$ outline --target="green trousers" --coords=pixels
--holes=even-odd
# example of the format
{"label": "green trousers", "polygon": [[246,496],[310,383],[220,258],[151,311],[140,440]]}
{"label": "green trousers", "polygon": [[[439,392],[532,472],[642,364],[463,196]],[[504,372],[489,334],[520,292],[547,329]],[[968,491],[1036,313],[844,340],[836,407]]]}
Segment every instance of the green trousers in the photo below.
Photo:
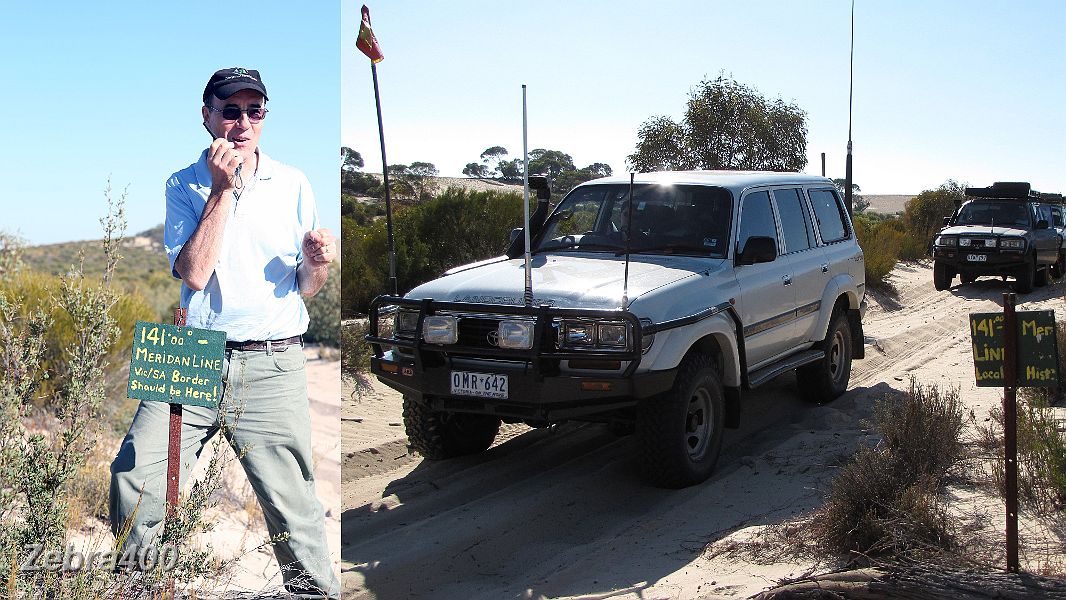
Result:
{"label": "green trousers", "polygon": [[[223,368],[223,395],[219,410],[188,405],[183,407],[180,484],[184,488],[190,472],[206,443],[221,430],[238,455],[245,450],[241,463],[262,508],[271,537],[287,533],[287,539],[273,545],[287,591],[303,598],[337,598],[340,586],[332,570],[325,534],[323,509],[315,494],[304,353],[301,345],[291,345],[282,350],[251,351],[227,350]],[[129,533],[125,543],[143,547],[157,543],[165,515],[169,414],[169,404],[143,400],[111,466],[110,511],[112,529],[117,537],[128,522]]]}

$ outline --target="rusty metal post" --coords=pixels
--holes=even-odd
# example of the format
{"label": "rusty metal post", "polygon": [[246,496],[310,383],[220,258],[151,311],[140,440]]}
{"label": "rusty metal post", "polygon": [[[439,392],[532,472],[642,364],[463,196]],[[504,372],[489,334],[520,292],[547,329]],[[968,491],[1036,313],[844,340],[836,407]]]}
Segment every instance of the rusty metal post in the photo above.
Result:
{"label": "rusty metal post", "polygon": [[[168,523],[178,503],[180,475],[180,456],[183,409],[181,403],[170,403],[170,417],[169,424],[167,470],[166,501],[166,519]],[[186,326],[187,309],[175,308],[173,325],[181,327]],[[169,598],[173,599],[175,595],[175,581],[173,577],[168,577],[166,584]]]}
{"label": "rusty metal post", "polygon": [[[168,449],[167,484],[166,490],[167,518],[177,505],[179,486],[181,433],[182,423],[182,405],[178,403],[170,403],[170,413]],[[174,325],[181,327],[186,325],[186,309],[176,308],[174,314]]]}
{"label": "rusty metal post", "polygon": [[1014,293],[1008,292],[1003,294],[1004,306],[1004,398],[1003,402],[1004,424],[1006,518],[1006,549],[1007,571],[1015,573],[1019,571],[1018,522],[1017,459],[1017,403],[1016,399],[1017,371],[1017,321],[1015,311],[1016,297]]}

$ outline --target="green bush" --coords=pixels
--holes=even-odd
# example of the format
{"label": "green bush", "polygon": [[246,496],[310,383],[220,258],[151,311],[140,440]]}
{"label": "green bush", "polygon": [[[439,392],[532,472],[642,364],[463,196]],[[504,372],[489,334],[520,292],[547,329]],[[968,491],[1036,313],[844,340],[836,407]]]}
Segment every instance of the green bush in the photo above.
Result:
{"label": "green bush", "polygon": [[[522,197],[519,193],[478,192],[449,187],[435,198],[423,203],[394,211],[394,236],[396,243],[396,272],[400,294],[455,266],[500,255],[505,251],[511,229],[522,225]],[[361,226],[353,219],[342,216],[342,293],[344,314],[366,313],[371,300],[378,295],[393,292],[388,287],[388,263],[386,224],[383,218]]]}
{"label": "green bush", "polygon": [[871,287],[880,287],[886,285],[888,276],[894,268],[898,260],[900,247],[904,236],[898,229],[898,219],[882,219],[870,218],[863,214],[855,215],[854,224],[857,238],[860,246],[863,250],[866,282]]}
{"label": "green bush", "polygon": [[[11,278],[0,282],[0,294],[4,294],[13,304],[19,307],[19,317],[24,319],[38,311],[42,311],[51,319],[51,326],[43,333],[44,347],[41,366],[52,375],[40,386],[36,404],[47,405],[53,402],[51,396],[70,379],[70,370],[64,357],[66,350],[78,341],[79,332],[71,316],[63,307],[56,304],[55,299],[61,297],[66,288],[72,288],[80,293],[87,293],[94,284],[80,277],[65,278],[24,270]],[[132,343],[132,334],[135,323],[139,320],[153,320],[157,314],[145,298],[137,293],[118,294],[108,312],[118,329],[118,334],[106,347],[102,359],[110,362],[118,360],[129,353]]]}
{"label": "green bush", "polygon": [[[173,576],[181,586],[210,577],[220,580],[221,569],[208,552],[193,547],[188,533],[211,525],[202,521],[202,510],[212,482],[220,481],[221,469],[212,463],[204,482],[195,482],[188,497],[165,524],[162,542],[173,542],[179,550],[179,568],[165,573],[160,569],[134,574],[98,569],[77,570],[60,574],[49,570],[23,571],[18,568],[28,544],[43,544],[45,552],[64,552],[70,527],[81,516],[97,516],[103,511],[102,495],[109,475],[96,452],[103,409],[109,407],[108,381],[116,354],[128,353],[132,322],[151,312],[143,298],[130,298],[115,289],[115,270],[119,258],[117,251],[125,224],[123,209],[125,194],[115,203],[106,190],[110,211],[101,222],[105,232],[101,278],[86,277],[77,266],[62,278],[41,274],[27,273],[4,279],[0,293],[0,585],[2,598],[58,598],[155,597],[164,578]],[[50,389],[48,407],[34,408],[31,401],[42,396],[41,389]],[[229,435],[215,439],[221,447]]]}
{"label": "green bush", "polygon": [[965,200],[965,185],[950,179],[934,190],[926,190],[907,202],[902,218],[906,237],[901,249],[900,259],[909,260],[918,260],[928,255],[928,251],[934,237],[943,225],[943,217],[951,215],[958,204]]}
{"label": "green bush", "polygon": [[314,297],[304,299],[310,319],[305,338],[308,342],[318,343],[338,348],[340,344],[340,318],[341,296],[340,267],[339,263],[335,262],[330,265],[329,277],[320,291]]}

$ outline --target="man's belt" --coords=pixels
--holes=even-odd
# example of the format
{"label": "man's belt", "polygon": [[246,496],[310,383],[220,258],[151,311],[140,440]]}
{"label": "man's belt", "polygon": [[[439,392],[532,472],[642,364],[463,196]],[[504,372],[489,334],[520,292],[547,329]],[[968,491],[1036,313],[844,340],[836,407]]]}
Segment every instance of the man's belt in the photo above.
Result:
{"label": "man's belt", "polygon": [[264,341],[255,341],[255,340],[236,342],[237,341],[227,341],[225,345],[226,349],[246,351],[266,351],[269,343],[271,350],[281,351],[285,350],[289,345],[302,344],[302,336],[298,335],[283,339]]}

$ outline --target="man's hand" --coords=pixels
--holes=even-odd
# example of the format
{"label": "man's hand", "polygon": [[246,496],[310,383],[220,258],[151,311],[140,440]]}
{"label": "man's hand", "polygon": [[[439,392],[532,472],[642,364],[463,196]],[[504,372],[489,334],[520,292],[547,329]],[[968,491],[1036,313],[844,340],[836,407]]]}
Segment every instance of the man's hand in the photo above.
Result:
{"label": "man's hand", "polygon": [[311,265],[316,268],[320,268],[325,267],[336,259],[336,248],[335,239],[331,234],[328,229],[322,228],[317,230],[313,230],[306,233],[303,239],[302,246],[303,255],[305,261],[310,261]]}
{"label": "man's hand", "polygon": [[328,278],[329,271],[328,266],[336,259],[336,247],[335,240],[328,230],[324,228],[307,232],[304,237],[302,243],[303,260],[297,271],[298,284],[302,295],[307,296],[313,296],[322,288]]}
{"label": "man's hand", "polygon": [[216,138],[209,147],[207,161],[208,167],[212,180],[213,191],[224,191],[236,189],[235,172],[238,166],[243,162],[243,158],[235,148],[233,143],[223,138]]}

